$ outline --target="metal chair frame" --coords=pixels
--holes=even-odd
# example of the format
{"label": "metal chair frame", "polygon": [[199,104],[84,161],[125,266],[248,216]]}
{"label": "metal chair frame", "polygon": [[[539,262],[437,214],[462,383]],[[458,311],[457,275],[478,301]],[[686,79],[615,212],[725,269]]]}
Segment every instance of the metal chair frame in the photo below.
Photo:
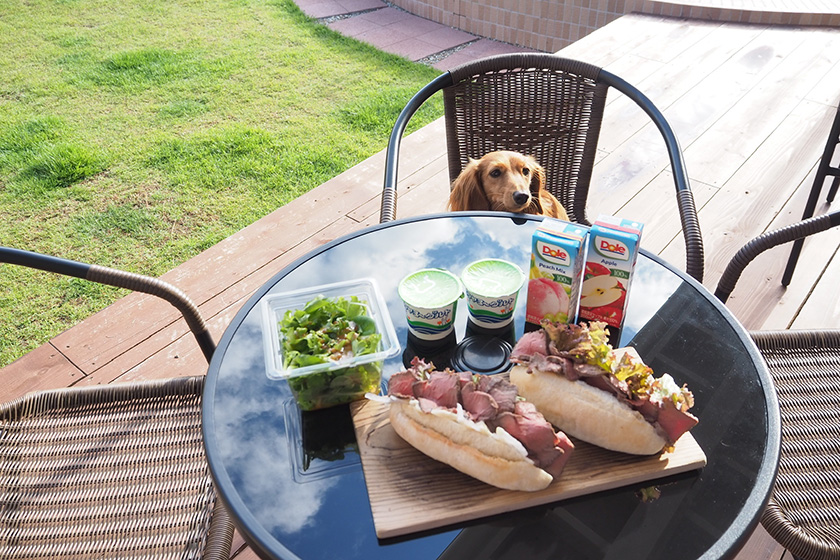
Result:
{"label": "metal chair frame", "polygon": [[[840,186],[840,165],[832,165],[832,160],[838,145],[840,145],[840,103],[839,105],[821,158],[817,169],[815,177],[805,208],[802,219],[805,220],[815,215],[817,202],[827,177],[831,176],[833,179],[826,198],[827,203],[832,203]],[[788,286],[791,280],[804,243],[804,239],[798,239],[794,241],[788,261],[782,279],[782,286]]]}
{"label": "metal chair frame", "polygon": [[420,106],[438,91],[443,91],[450,181],[454,180],[471,157],[478,158],[490,151],[501,149],[519,151],[534,156],[546,170],[547,189],[561,201],[572,221],[587,224],[586,205],[607,94],[611,88],[620,91],[638,105],[654,122],[666,145],[675,187],[687,256],[686,271],[700,282],[704,271],[703,244],[695,205],[678,140],[661,111],[639,90],[618,76],[594,65],[549,54],[537,53],[518,53],[490,57],[459,66],[437,77],[414,95],[401,112],[393,128],[386,152],[385,173],[379,222],[394,220],[396,216],[399,150],[402,137],[410,119]]}

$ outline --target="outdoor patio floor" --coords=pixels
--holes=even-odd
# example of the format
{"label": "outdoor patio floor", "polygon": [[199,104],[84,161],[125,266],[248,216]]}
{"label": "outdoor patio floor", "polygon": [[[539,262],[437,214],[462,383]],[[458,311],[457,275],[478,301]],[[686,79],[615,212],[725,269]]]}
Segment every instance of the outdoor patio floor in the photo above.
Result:
{"label": "outdoor patio floor", "polygon": [[[582,59],[603,66],[636,85],[656,103],[671,123],[682,146],[697,206],[706,250],[705,286],[713,290],[728,260],[748,239],[800,219],[840,96],[840,29],[723,23],[632,14],[620,18],[561,51],[559,55]],[[323,243],[377,222],[385,156],[380,152],[165,274],[162,278],[185,290],[199,306],[217,340],[246,298],[287,264]],[[150,296],[130,294],[0,371],[0,383],[4,401],[34,390],[190,375],[207,369],[201,353],[174,309]],[[684,252],[666,155],[646,117],[621,98],[609,97],[588,212],[614,214],[646,222],[642,246],[682,268]],[[759,258],[747,270],[728,305],[748,329],[839,327],[840,227],[808,240],[791,286],[785,290],[778,284],[789,249],[780,247]],[[449,189],[443,128],[440,119],[405,139],[401,161],[398,217],[444,211]],[[759,528],[736,559],[741,560],[788,560],[792,558]],[[257,556],[237,537],[233,556],[245,560]],[[822,197],[817,213],[829,210]]]}

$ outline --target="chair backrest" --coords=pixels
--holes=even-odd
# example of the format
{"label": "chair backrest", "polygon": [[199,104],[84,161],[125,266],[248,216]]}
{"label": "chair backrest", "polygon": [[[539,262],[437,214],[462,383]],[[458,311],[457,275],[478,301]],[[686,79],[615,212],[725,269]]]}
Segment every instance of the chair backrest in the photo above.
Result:
{"label": "chair backrest", "polygon": [[608,88],[606,83],[598,80],[600,68],[584,63],[554,56],[525,55],[483,59],[450,70],[453,84],[443,90],[449,175],[450,182],[455,180],[471,158],[479,159],[485,153],[497,150],[516,151],[533,156],[546,171],[546,188],[560,200],[572,221],[587,224],[586,202]]}
{"label": "chair backrest", "polygon": [[534,156],[545,169],[547,188],[563,205],[572,221],[589,225],[586,207],[607,94],[612,87],[632,99],[655,123],[665,142],[668,151],[686,245],[687,273],[702,282],[704,262],[703,248],[698,219],[679,144],[668,122],[654,104],[636,88],[617,76],[592,64],[543,53],[516,53],[485,58],[459,66],[433,80],[410,100],[397,120],[391,135],[387,151],[380,221],[395,220],[399,144],[408,121],[417,109],[437,91],[443,91],[450,182],[455,179],[469,160],[495,150],[514,150]]}

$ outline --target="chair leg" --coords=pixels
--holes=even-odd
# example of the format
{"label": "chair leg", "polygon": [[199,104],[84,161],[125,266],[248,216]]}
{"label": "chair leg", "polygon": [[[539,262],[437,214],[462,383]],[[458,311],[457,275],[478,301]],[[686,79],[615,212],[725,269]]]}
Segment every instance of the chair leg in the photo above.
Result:
{"label": "chair leg", "polygon": [[835,176],[832,182],[827,199],[828,204],[832,203],[838,190],[838,187],[840,187],[840,167],[838,170],[838,175]]}
{"label": "chair leg", "polygon": [[[818,167],[815,179],[810,192],[802,219],[807,219],[814,216],[818,199],[827,175],[835,177],[828,192],[827,202],[831,203],[836,195],[840,181],[840,167],[832,167],[831,163],[837,146],[840,142],[840,105],[839,105]],[[794,241],[791,251],[782,279],[782,285],[787,287],[790,282],[804,243],[804,238]]]}

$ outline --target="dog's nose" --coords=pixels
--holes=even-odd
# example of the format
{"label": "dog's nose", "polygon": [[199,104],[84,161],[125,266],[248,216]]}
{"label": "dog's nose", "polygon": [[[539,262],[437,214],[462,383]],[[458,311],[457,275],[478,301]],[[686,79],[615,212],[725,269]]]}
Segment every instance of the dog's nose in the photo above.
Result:
{"label": "dog's nose", "polygon": [[529,193],[519,191],[513,194],[513,199],[516,204],[521,206],[525,204],[529,201],[530,197]]}

